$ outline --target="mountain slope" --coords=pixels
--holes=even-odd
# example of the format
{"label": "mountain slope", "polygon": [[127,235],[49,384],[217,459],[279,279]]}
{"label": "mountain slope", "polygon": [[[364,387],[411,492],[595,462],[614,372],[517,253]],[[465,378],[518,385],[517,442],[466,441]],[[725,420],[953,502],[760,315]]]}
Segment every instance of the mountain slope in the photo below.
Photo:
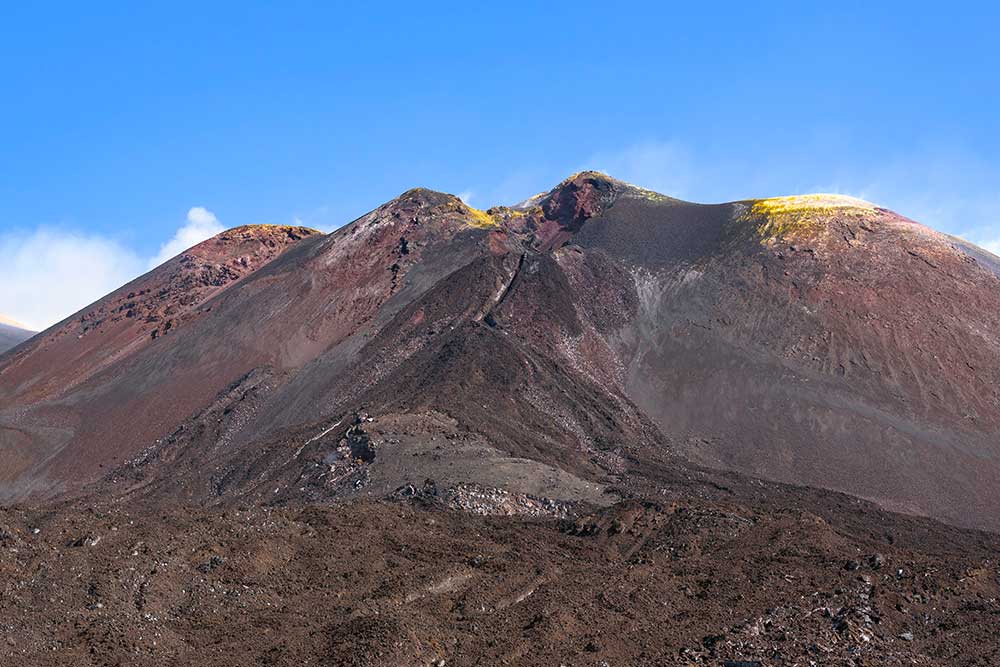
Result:
{"label": "mountain slope", "polygon": [[5,464],[0,472],[0,498],[13,498],[36,492],[47,495],[91,481],[107,466],[185,418],[219,390],[270,351],[259,352],[251,345],[240,347],[233,339],[213,338],[211,351],[185,345],[175,336],[210,316],[214,300],[291,248],[308,241],[317,234],[305,228],[260,226],[232,229],[194,247],[46,331],[0,360],[0,454]]}
{"label": "mountain slope", "polygon": [[710,207],[625,200],[589,221],[573,241],[630,268],[641,300],[638,316],[619,332],[616,348],[626,374],[625,391],[694,460],[788,482],[833,488],[869,498],[895,509],[937,516],[951,521],[996,526],[1000,470],[1000,281],[991,266],[963,245],[897,215],[862,202],[833,197],[780,199]]}
{"label": "mountain slope", "polygon": [[[202,503],[399,496],[429,498],[482,512],[566,514],[635,494],[649,468],[674,470],[681,478],[711,479],[697,464],[848,492],[896,509],[997,529],[1000,431],[1000,279],[982,253],[866,202],[831,196],[785,198],[706,206],[679,201],[587,171],[516,207],[476,211],[450,195],[414,189],[328,236],[297,231],[235,275],[189,281],[183,262],[140,279],[0,361],[0,454],[8,464],[1,491],[9,499],[77,491],[98,479],[101,494]],[[206,243],[232,267],[245,252],[230,232]],[[195,276],[215,275],[207,263],[195,261]],[[149,288],[157,297],[134,307],[129,304]]]}

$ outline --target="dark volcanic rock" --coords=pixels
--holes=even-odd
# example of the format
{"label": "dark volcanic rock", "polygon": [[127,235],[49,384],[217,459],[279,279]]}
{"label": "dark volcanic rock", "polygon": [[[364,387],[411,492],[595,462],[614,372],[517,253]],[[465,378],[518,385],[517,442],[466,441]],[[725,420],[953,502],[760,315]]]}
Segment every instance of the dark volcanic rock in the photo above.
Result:
{"label": "dark volcanic rock", "polygon": [[[694,492],[681,504],[625,503],[581,517],[596,530],[565,532],[556,523],[483,516],[404,504],[356,502],[327,506],[271,508],[254,506],[226,511],[134,505],[51,511],[0,510],[0,522],[18,531],[37,519],[42,533],[12,548],[0,548],[0,571],[5,588],[0,610],[10,642],[0,642],[0,663],[29,665],[129,664],[234,666],[253,664],[408,665],[570,665],[684,666],[693,664],[988,665],[1000,658],[994,627],[1000,611],[996,537],[977,537],[927,521],[877,517],[897,529],[897,546],[855,532],[844,524],[836,507],[824,507],[834,524],[792,507],[750,509],[740,503],[699,501]],[[916,578],[876,577],[869,585],[840,567],[843,548],[878,549],[912,563]],[[65,549],[63,534],[100,533],[105,538],[90,548]]]}

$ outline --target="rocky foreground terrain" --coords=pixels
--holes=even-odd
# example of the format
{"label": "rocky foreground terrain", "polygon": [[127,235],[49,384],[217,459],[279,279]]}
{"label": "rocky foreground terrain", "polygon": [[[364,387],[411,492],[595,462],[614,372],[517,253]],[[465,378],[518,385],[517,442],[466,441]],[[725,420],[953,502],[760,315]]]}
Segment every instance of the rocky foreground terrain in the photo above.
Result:
{"label": "rocky foreground terrain", "polygon": [[1000,259],[865,201],[824,194],[705,206],[682,202],[587,171],[519,205],[480,211],[445,193],[413,189],[334,233],[279,226],[239,227],[195,247],[0,357],[0,664],[439,665],[988,665],[1000,658],[1000,444]]}
{"label": "rocky foreground terrain", "polygon": [[562,519],[488,516],[448,508],[448,500],[428,493],[395,502],[352,501],[344,504],[271,507],[256,505],[225,510],[131,506],[15,509],[0,512],[0,615],[5,641],[0,643],[0,661],[14,665],[307,665],[993,665],[1000,657],[996,628],[1000,622],[1000,538],[886,513],[850,498],[800,491],[748,504],[736,490],[728,501],[699,499],[696,486],[652,500],[629,500]]}

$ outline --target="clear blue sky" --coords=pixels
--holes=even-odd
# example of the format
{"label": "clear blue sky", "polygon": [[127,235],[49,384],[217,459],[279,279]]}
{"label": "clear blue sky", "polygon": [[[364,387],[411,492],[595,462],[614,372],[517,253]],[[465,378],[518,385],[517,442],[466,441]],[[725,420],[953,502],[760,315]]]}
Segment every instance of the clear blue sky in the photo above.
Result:
{"label": "clear blue sky", "polygon": [[[713,201],[818,190],[835,190],[869,198],[929,224],[989,246],[1000,238],[1000,60],[996,45],[1000,11],[984,4],[852,3],[777,3],[763,9],[747,3],[577,3],[383,3],[363,9],[339,3],[58,3],[4,7],[0,22],[0,252],[26,254],[41,234],[128,255],[126,260],[84,254],[79,261],[125,262],[106,281],[148,263],[201,206],[223,226],[292,221],[332,229],[414,185],[466,194],[477,207],[523,199],[583,167],[600,168],[627,180],[694,200]],[[42,327],[56,316],[27,313],[25,286],[0,293],[0,311]],[[26,263],[0,259],[0,282],[25,282]]]}

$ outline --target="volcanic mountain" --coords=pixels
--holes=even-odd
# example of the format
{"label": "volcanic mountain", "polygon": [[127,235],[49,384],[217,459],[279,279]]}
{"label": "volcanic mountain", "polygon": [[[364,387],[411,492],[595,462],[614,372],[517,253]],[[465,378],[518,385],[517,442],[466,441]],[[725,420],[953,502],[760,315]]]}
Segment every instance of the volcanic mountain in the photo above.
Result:
{"label": "volcanic mountain", "polygon": [[[183,254],[47,331],[0,362],[0,443],[2,498],[49,497],[76,491],[122,465],[145,486],[182,485],[187,498],[221,497],[229,487],[279,494],[386,493],[439,472],[410,465],[411,432],[463,437],[463,446],[449,453],[462,473],[447,483],[474,482],[561,501],[588,497],[622,480],[622,459],[651,452],[676,454],[703,466],[742,471],[762,478],[839,490],[903,511],[934,516],[957,524],[1000,528],[1000,275],[997,258],[866,202],[828,194],[706,205],[679,201],[587,171],[518,206],[478,211],[447,194],[413,189],[328,236],[304,228],[256,227],[231,229]],[[362,411],[372,415],[383,438],[399,440],[398,451],[363,455],[375,463],[328,474],[339,447]],[[497,461],[523,467],[513,487]]]}
{"label": "volcanic mountain", "polygon": [[0,314],[0,354],[33,336],[34,332],[30,331],[23,325]]}
{"label": "volcanic mountain", "polygon": [[0,357],[0,499],[15,506],[0,510],[0,572],[10,584],[0,604],[14,643],[0,644],[0,658],[47,661],[60,650],[66,665],[146,659],[154,664],[482,664],[943,664],[988,664],[1000,651],[989,629],[1000,615],[999,537],[885,510],[1000,530],[1000,259],[868,202],[828,194],[701,205],[677,200],[587,171],[516,206],[477,210],[446,193],[413,189],[329,235],[302,227],[260,226],[232,228],[184,253]]}

